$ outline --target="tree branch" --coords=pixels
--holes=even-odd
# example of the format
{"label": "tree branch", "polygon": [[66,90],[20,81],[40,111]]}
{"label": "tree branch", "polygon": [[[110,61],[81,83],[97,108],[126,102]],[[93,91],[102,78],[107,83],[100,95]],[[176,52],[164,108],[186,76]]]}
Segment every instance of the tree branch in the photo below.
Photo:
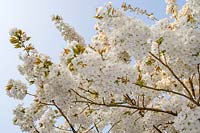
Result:
{"label": "tree branch", "polygon": [[34,132],[39,133],[40,133],[34,124],[33,126],[35,130]]}
{"label": "tree branch", "polygon": [[159,91],[172,93],[177,95],[182,96],[193,102],[193,100],[189,97],[188,96],[178,92],[170,90],[163,89],[159,89],[152,87],[148,86],[135,83],[132,84],[134,84],[141,87],[145,87],[144,88],[156,91]]}
{"label": "tree branch", "polygon": [[28,92],[25,93],[30,96],[37,97],[37,95],[32,94]]}
{"label": "tree branch", "polygon": [[120,120],[116,122],[115,122],[111,127],[108,132],[109,133],[114,127],[115,126],[119,123],[120,123],[121,120]]}
{"label": "tree branch", "polygon": [[86,131],[85,133],[88,133],[99,124],[102,120],[98,121],[100,122],[94,123],[94,126],[93,126]]}
{"label": "tree branch", "polygon": [[72,125],[67,117],[61,109],[62,108],[58,107],[58,105],[54,102],[56,101],[52,100],[52,103],[48,103],[38,102],[41,104],[49,106],[55,106],[57,108],[61,115],[62,115],[69,125],[73,133],[77,133],[78,132],[74,129],[73,125]]}
{"label": "tree branch", "polygon": [[162,133],[162,132],[159,128],[154,125],[153,124],[153,128],[155,128],[155,129],[158,133]]}
{"label": "tree branch", "polygon": [[153,13],[149,13],[145,10],[141,9],[137,7],[134,7],[129,4],[130,5],[126,5],[126,3],[123,3],[122,6],[121,6],[124,11],[130,10],[130,11],[144,15],[145,15],[150,18],[150,19],[154,21],[158,21],[158,19],[157,18],[153,16],[152,18],[150,17],[154,14]]}
{"label": "tree branch", "polygon": [[198,76],[199,88],[199,93],[198,104],[200,101],[200,64],[197,64],[197,68]]}
{"label": "tree branch", "polygon": [[94,125],[94,126],[97,132],[98,133],[99,133],[99,130],[95,122]]}
{"label": "tree branch", "polygon": [[189,82],[192,93],[192,94],[196,100],[195,88],[194,90],[193,80],[194,74],[190,77],[189,78],[188,82],[189,80]]}
{"label": "tree branch", "polygon": [[144,107],[146,108],[142,107],[133,106],[125,105],[111,104],[106,104],[94,102],[84,101],[74,101],[76,102],[85,103],[89,103],[90,104],[102,106],[111,107],[117,107],[128,108],[132,109],[143,110],[155,112],[159,112],[169,114],[175,116],[177,116],[177,113],[172,111],[167,111],[156,108],[152,108]]}
{"label": "tree branch", "polygon": [[52,100],[53,105],[54,105],[65,119],[69,125],[73,133],[77,133],[73,126],[70,122],[66,115],[64,113],[58,106],[55,102],[56,101]]}
{"label": "tree branch", "polygon": [[67,131],[71,132],[73,130],[69,130],[61,128],[57,126],[55,126],[53,127],[63,131]]}
{"label": "tree branch", "polygon": [[187,92],[190,98],[193,103],[199,106],[199,103],[194,100],[192,95],[188,88],[187,87],[180,79],[175,73],[169,66],[169,65],[164,63],[163,61],[153,54],[154,53],[149,52],[151,56],[152,56],[164,66],[168,69],[175,78],[183,87]]}
{"label": "tree branch", "polygon": [[99,103],[91,100],[86,97],[85,97],[81,95],[76,92],[75,94],[76,94],[85,100],[80,101],[82,100],[78,101],[77,100],[72,102],[79,103],[77,102],[81,103],[85,103],[93,105],[103,106],[108,107],[118,107],[127,108],[134,109],[142,111],[146,111],[144,110],[148,111],[159,112],[169,114],[175,116],[177,116],[177,113],[172,111],[167,111],[160,109],[156,108],[140,107],[136,105],[133,105],[129,106],[131,105],[120,104],[114,103],[110,103],[108,104],[104,102],[105,103]]}

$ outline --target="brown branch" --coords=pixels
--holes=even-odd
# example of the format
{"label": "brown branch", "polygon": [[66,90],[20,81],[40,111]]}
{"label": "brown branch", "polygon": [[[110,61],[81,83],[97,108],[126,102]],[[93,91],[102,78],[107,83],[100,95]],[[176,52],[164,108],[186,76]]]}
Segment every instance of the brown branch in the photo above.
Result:
{"label": "brown branch", "polygon": [[124,95],[125,102],[128,104],[133,106],[136,105],[136,101],[135,100],[130,98],[128,94]]}
{"label": "brown branch", "polygon": [[197,68],[198,76],[199,88],[199,93],[198,104],[200,101],[200,64],[197,64]]}
{"label": "brown branch", "polygon": [[88,104],[86,107],[82,109],[82,111],[78,114],[82,114],[88,107]]}
{"label": "brown branch", "polygon": [[165,53],[163,56],[164,58],[165,64],[168,65],[166,55],[165,57]]}
{"label": "brown branch", "polygon": [[40,133],[35,126],[34,124],[33,126],[34,128],[36,133]]}
{"label": "brown branch", "polygon": [[[61,110],[55,102],[54,100],[52,100],[52,103],[43,103],[43,102],[39,102],[40,104],[47,105],[47,106],[55,106],[58,110],[60,113],[64,117],[68,124],[68,123],[73,133],[77,133],[72,124],[70,122],[66,115],[64,114],[64,112]],[[53,104],[52,104],[53,103]]]}
{"label": "brown branch", "polygon": [[159,128],[154,125],[153,124],[153,129],[154,127],[157,132],[158,130],[158,133],[162,133],[162,132]]}
{"label": "brown branch", "polygon": [[37,95],[32,94],[28,92],[26,92],[26,94],[34,97],[37,97]]}
{"label": "brown branch", "polygon": [[170,65],[165,64],[163,61],[153,54],[154,53],[149,52],[151,56],[152,56],[164,66],[168,69],[175,78],[183,87],[187,92],[190,98],[193,103],[199,106],[199,103],[194,100],[192,95],[187,87],[180,79],[175,73],[169,66]]}
{"label": "brown branch", "polygon": [[97,126],[101,121],[102,123],[102,120],[98,121],[100,122],[94,123],[94,126],[93,126],[86,131],[85,133],[89,133],[93,128],[95,128],[95,124]]}
{"label": "brown branch", "polygon": [[71,89],[75,94],[82,98],[92,102],[93,101],[81,95],[77,92],[75,90]]}
{"label": "brown branch", "polygon": [[120,123],[121,120],[120,120],[116,122],[115,122],[111,127],[108,132],[109,133],[114,127],[115,126],[119,123]]}
{"label": "brown branch", "polygon": [[[155,131],[158,131],[160,133],[159,130],[162,131],[158,128],[161,127],[163,126],[164,129],[168,128],[168,127],[174,123],[175,122],[169,121],[166,123],[156,125],[158,126],[153,125],[154,128],[157,130]],[[156,129],[156,128],[157,128],[158,129]],[[155,126],[155,127],[154,127],[154,126]]]}
{"label": "brown branch", "polygon": [[132,115],[134,114],[139,111],[137,110],[136,110],[129,115]]}
{"label": "brown branch", "polygon": [[144,88],[156,91],[166,92],[175,94],[181,96],[182,96],[193,102],[193,100],[191,100],[191,98],[186,95],[183,94],[175,91],[163,89],[159,89],[152,87],[148,86],[135,83],[132,84],[134,84],[141,87],[145,87]]}
{"label": "brown branch", "polygon": [[99,133],[99,130],[95,122],[94,125],[94,126],[97,132],[98,133]]}
{"label": "brown branch", "polygon": [[130,11],[140,14],[145,15],[150,18],[150,19],[154,21],[158,21],[158,19],[157,18],[153,16],[153,18],[151,18],[149,17],[153,15],[153,13],[148,13],[147,11],[140,8],[131,6],[130,4],[128,5],[125,4],[127,3],[123,3],[122,6],[121,6],[124,11],[130,10]]}
{"label": "brown branch", "polygon": [[145,102],[145,97],[143,93],[142,98],[142,106],[145,107],[145,103],[144,100]]}
{"label": "brown branch", "polygon": [[54,106],[54,104],[48,103],[44,103],[40,101],[39,104],[41,104],[49,106]]}
{"label": "brown branch", "polygon": [[70,130],[64,129],[54,125],[53,127],[63,131],[67,131],[71,132],[73,130]]}
{"label": "brown branch", "polygon": [[81,87],[78,87],[79,89],[89,93],[92,94],[96,94],[96,92],[93,92],[89,90],[85,89]]}
{"label": "brown branch", "polygon": [[59,108],[57,104],[56,104],[54,100],[52,100],[53,105],[54,105],[65,119],[69,125],[73,133],[77,133],[73,126],[70,122],[66,115],[64,113],[61,109],[62,108]]}
{"label": "brown branch", "polygon": [[140,104],[139,100],[140,102],[139,97],[139,96],[137,96],[137,106],[141,105]]}
{"label": "brown branch", "polygon": [[82,126],[80,123],[78,130],[77,128],[77,131],[78,133],[81,128]]}
{"label": "brown branch", "polygon": [[[72,101],[75,103],[79,103],[77,102],[81,103],[85,103],[93,105],[96,105],[110,107],[120,107],[125,108],[136,109],[142,111],[146,111],[144,110],[148,111],[159,112],[166,113],[172,115],[177,116],[177,113],[172,111],[166,111],[161,109],[155,108],[140,107],[139,104],[134,106],[135,105],[128,106],[130,105],[121,104],[113,103],[107,104],[103,102],[104,103],[101,103],[95,102],[91,100],[86,97],[83,96],[79,94],[74,90],[73,90],[75,93],[76,94],[85,100],[81,101]],[[139,99],[138,100],[139,102]]]}
{"label": "brown branch", "polygon": [[157,112],[169,114],[175,116],[177,116],[177,113],[172,111],[166,111],[161,109],[155,108],[149,108],[147,107],[143,108],[145,107],[133,106],[126,105],[114,104],[115,103],[109,104],[101,103],[86,101],[75,101],[73,102],[86,103],[93,105],[103,106],[108,107],[116,107],[127,108],[132,109],[143,110],[141,111],[145,110],[148,111]]}
{"label": "brown branch", "polygon": [[193,79],[194,75],[192,75],[191,79],[189,76],[189,82],[192,93],[192,94],[196,100],[196,98],[195,91],[193,83]]}
{"label": "brown branch", "polygon": [[105,102],[105,100],[103,96],[102,101],[104,104]]}
{"label": "brown branch", "polygon": [[158,58],[161,59],[160,46],[161,45],[157,43],[158,54]]}

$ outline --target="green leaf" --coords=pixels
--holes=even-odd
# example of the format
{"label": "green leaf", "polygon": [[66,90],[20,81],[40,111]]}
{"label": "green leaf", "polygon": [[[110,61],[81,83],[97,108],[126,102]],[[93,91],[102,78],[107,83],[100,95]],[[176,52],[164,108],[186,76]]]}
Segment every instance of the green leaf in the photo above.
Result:
{"label": "green leaf", "polygon": [[72,63],[70,62],[75,58],[73,57],[67,59],[67,64],[68,64]]}
{"label": "green leaf", "polygon": [[104,18],[103,17],[98,15],[99,16],[95,16],[93,17],[100,20]]}
{"label": "green leaf", "polygon": [[99,94],[97,91],[93,91],[95,92],[92,92],[92,95],[94,98],[98,98]]}
{"label": "green leaf", "polygon": [[166,50],[162,50],[161,52],[160,50],[160,55],[164,55],[166,52]]}
{"label": "green leaf", "polygon": [[29,81],[30,85],[34,84],[35,81]]}
{"label": "green leaf", "polygon": [[119,85],[119,80],[115,80],[114,83],[115,84]]}
{"label": "green leaf", "polygon": [[15,44],[19,42],[19,38],[15,36],[11,36],[10,39],[10,43]]}
{"label": "green leaf", "polygon": [[140,80],[136,81],[136,84],[140,86],[141,87],[145,85],[145,81],[143,80]]}
{"label": "green leaf", "polygon": [[200,51],[194,54],[192,54],[192,56],[196,56],[196,57],[200,56]]}
{"label": "green leaf", "polygon": [[150,58],[146,61],[146,65],[148,66],[152,65],[155,61],[154,59]]}
{"label": "green leaf", "polygon": [[80,44],[77,44],[73,49],[74,54],[77,55],[81,54],[85,51],[85,47]]}
{"label": "green leaf", "polygon": [[161,36],[157,41],[156,39],[156,43],[159,45],[161,45],[164,40],[163,36],[162,38]]}
{"label": "green leaf", "polygon": [[21,48],[22,47],[21,44],[18,43],[14,45],[14,48]]}
{"label": "green leaf", "polygon": [[50,67],[53,63],[51,61],[45,60],[43,64],[44,66],[44,68],[49,68],[49,65]]}
{"label": "green leaf", "polygon": [[126,111],[122,114],[127,115],[131,115],[131,111]]}
{"label": "green leaf", "polygon": [[27,36],[26,41],[28,41],[32,38],[30,37],[28,37]]}

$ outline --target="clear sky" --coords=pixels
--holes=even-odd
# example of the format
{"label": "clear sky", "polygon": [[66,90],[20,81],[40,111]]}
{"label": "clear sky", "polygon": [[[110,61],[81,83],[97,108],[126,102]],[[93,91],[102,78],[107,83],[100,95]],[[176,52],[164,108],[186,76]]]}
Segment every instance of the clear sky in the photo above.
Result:
{"label": "clear sky", "polygon": [[[62,15],[65,21],[74,26],[79,33],[84,36],[87,43],[90,43],[90,40],[95,31],[93,27],[95,20],[93,17],[95,14],[95,9],[100,6],[109,0],[0,0],[0,66],[0,133],[19,133],[21,132],[18,127],[12,125],[12,109],[21,101],[15,101],[7,96],[4,89],[7,83],[10,78],[17,79],[22,79],[24,80],[17,70],[17,65],[21,63],[18,58],[19,51],[12,47],[8,40],[9,38],[8,32],[10,28],[15,27],[20,28],[27,32],[27,34],[32,37],[32,41],[35,47],[41,52],[50,55],[54,61],[58,61],[58,56],[60,52],[66,45],[59,33],[56,29],[51,21],[51,15],[56,14]],[[156,17],[160,19],[165,17],[165,4],[164,0],[110,0],[116,7],[120,7],[121,3],[124,1],[136,7],[142,8],[154,13]],[[141,17],[149,25],[153,23],[143,17]],[[184,0],[178,0],[178,3],[181,5],[186,1]]]}

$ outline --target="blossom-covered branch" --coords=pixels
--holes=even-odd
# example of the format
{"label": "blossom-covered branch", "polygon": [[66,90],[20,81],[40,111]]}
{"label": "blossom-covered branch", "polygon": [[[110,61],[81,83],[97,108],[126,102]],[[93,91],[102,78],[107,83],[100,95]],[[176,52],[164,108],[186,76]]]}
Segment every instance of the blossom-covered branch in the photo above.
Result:
{"label": "blossom-covered branch", "polygon": [[[27,95],[33,98],[27,106],[20,104],[13,110],[14,116],[13,123],[21,128],[22,132],[55,133],[63,133],[72,132],[76,133],[103,132],[106,126],[110,126],[107,132],[148,133],[154,132],[185,133],[195,133],[200,131],[199,121],[200,117],[200,38],[199,20],[200,4],[198,0],[188,0],[179,11],[176,0],[166,0],[166,13],[172,16],[159,20],[145,10],[123,3],[121,8],[115,8],[110,1],[103,6],[97,8],[95,17],[97,21],[95,25],[96,33],[92,38],[90,44],[86,45],[83,38],[75,29],[65,22],[61,16],[55,15],[51,18],[67,43],[67,45],[60,55],[60,61],[56,63],[52,61],[50,57],[37,51],[33,46],[29,36],[21,29],[13,28],[10,32],[10,42],[14,47],[23,51],[19,57],[22,62],[18,67],[20,74],[24,76],[26,81],[11,79],[7,82],[6,91],[8,96],[23,101]],[[156,20],[154,24],[148,25],[141,20],[128,15],[127,10],[148,16],[151,20]],[[34,90],[28,87],[34,84]]]}

